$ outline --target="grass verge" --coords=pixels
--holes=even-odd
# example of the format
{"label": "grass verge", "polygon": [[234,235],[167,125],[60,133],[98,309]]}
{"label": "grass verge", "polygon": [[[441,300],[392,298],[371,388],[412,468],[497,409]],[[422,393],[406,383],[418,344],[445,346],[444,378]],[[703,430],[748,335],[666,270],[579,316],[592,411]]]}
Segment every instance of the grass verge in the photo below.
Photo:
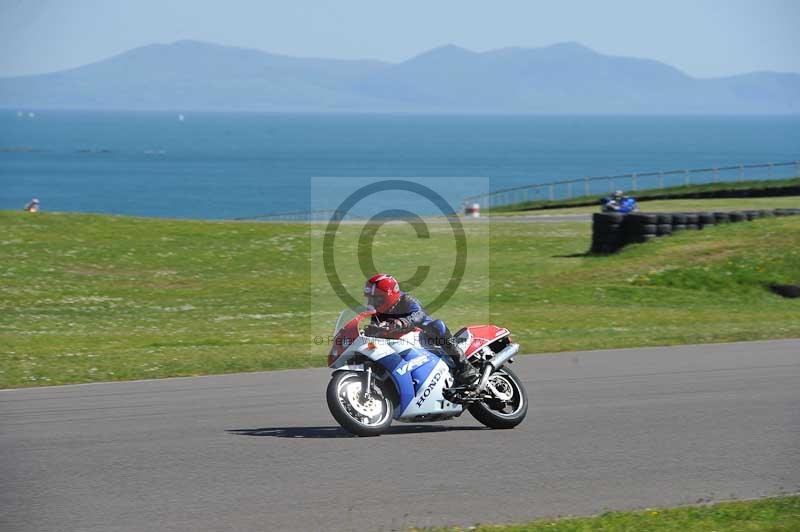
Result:
{"label": "grass verge", "polygon": [[749,501],[719,503],[706,506],[694,506],[666,509],[653,509],[631,512],[609,512],[594,517],[539,520],[520,525],[487,525],[465,528],[445,528],[429,529],[443,532],[448,531],[474,530],[480,532],[589,532],[596,531],[609,532],[670,531],[693,532],[794,532],[800,529],[800,496],[789,496]]}
{"label": "grass verge", "polygon": [[[314,243],[321,236],[319,225],[295,224],[184,221],[76,214],[0,212],[0,388],[222,373],[325,365],[326,346],[312,343],[313,334],[329,333],[340,305],[311,292],[311,265],[319,261]],[[463,282],[449,305],[436,313],[455,329],[469,322],[489,320],[508,327],[526,353],[796,337],[800,337],[800,300],[783,299],[763,288],[768,283],[800,284],[800,217],[785,217],[721,226],[633,246],[612,257],[584,256],[590,241],[589,224],[578,222],[540,224],[519,222],[465,224],[471,243],[470,265],[485,265],[483,282]],[[424,257],[442,256],[438,240],[419,240],[406,223],[382,225],[374,242],[376,264],[407,279]],[[338,239],[348,245],[337,261],[356,253],[359,227],[343,225]],[[353,293],[358,293],[364,276],[356,269],[342,279]],[[414,293],[429,302],[436,287],[427,286]]]}

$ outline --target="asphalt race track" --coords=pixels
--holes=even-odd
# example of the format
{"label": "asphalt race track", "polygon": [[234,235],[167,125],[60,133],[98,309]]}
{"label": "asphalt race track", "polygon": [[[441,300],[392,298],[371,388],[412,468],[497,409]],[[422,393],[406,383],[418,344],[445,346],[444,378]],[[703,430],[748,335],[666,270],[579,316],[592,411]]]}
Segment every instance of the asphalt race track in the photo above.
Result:
{"label": "asphalt race track", "polygon": [[0,391],[0,531],[54,531],[391,530],[415,526],[520,521],[538,517],[766,496],[800,491],[800,340],[589,352],[522,357],[512,366],[524,378],[532,401],[528,419],[512,431],[484,430],[467,414],[454,421],[430,425],[396,425],[391,434],[369,439],[349,438],[335,425],[324,402],[324,389],[330,372],[322,369]]}

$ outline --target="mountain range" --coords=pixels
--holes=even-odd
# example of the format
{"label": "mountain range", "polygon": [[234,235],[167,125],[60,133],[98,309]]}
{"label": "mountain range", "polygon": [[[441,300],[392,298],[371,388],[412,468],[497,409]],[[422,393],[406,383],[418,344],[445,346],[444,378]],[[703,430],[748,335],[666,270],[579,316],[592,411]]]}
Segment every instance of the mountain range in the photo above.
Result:
{"label": "mountain range", "polygon": [[506,48],[479,53],[451,45],[439,47],[399,63],[364,60],[345,60],[293,57],[196,41],[180,41],[169,44],[156,44],[140,47],[98,62],[68,70],[32,76],[0,78],[0,107],[24,109],[259,111],[604,114],[784,114],[800,112],[800,73],[758,72],[719,78],[694,78],[667,64],[653,60],[603,55],[577,43],[563,43],[541,48]]}

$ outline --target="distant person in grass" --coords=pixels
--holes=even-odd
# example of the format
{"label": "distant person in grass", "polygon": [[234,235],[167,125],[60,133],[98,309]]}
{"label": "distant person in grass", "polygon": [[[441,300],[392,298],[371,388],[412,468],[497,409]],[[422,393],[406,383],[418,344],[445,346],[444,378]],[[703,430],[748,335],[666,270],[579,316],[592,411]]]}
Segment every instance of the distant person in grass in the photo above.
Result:
{"label": "distant person in grass", "polygon": [[28,212],[35,213],[39,212],[40,208],[40,202],[38,198],[34,198],[25,206],[24,210]]}

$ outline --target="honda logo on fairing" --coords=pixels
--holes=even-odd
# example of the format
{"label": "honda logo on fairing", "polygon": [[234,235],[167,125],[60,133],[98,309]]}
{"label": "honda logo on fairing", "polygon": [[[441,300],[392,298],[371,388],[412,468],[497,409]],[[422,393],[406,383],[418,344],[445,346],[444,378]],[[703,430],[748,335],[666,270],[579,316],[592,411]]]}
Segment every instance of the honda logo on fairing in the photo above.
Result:
{"label": "honda logo on fairing", "polygon": [[442,375],[442,371],[435,374],[426,388],[422,395],[418,400],[416,404],[419,408],[423,404],[434,388],[440,379]]}
{"label": "honda logo on fairing", "polygon": [[400,375],[405,375],[407,372],[412,371],[417,368],[424,364],[428,361],[428,355],[422,355],[411,360],[400,366],[396,369],[396,373]]}

